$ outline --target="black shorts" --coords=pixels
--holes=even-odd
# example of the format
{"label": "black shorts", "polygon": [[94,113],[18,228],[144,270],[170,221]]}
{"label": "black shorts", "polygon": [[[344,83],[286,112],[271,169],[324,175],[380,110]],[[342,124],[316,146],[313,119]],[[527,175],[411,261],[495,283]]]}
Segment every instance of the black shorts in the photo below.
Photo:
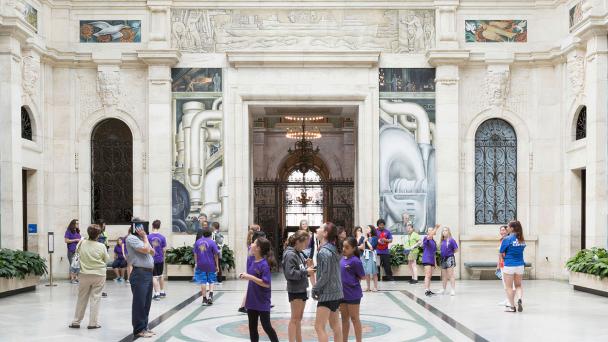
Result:
{"label": "black shorts", "polygon": [[306,292],[300,293],[294,293],[288,292],[289,303],[290,302],[294,301],[292,300],[300,299],[303,301],[307,301],[308,297]]}
{"label": "black shorts", "polygon": [[437,265],[428,263],[424,263],[421,265],[425,266],[429,266],[434,267]]}
{"label": "black shorts", "polygon": [[338,309],[342,300],[336,300],[334,301],[318,302],[317,307],[324,307],[328,308],[331,312],[336,312]]}
{"label": "black shorts", "polygon": [[127,267],[127,261],[124,259],[115,259],[112,264],[112,268],[115,269],[122,269]]}
{"label": "black shorts", "polygon": [[153,274],[153,276],[162,276],[164,272],[164,263],[154,263]]}
{"label": "black shorts", "polygon": [[345,304],[356,305],[360,305],[361,301],[361,298],[353,300],[342,300],[341,303]]}

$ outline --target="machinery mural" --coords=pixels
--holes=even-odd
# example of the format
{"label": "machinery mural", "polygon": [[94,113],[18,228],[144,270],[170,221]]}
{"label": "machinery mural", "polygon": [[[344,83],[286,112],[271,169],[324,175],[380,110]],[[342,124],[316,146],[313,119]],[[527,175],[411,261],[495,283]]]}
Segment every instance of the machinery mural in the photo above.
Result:
{"label": "machinery mural", "polygon": [[199,227],[198,220],[199,215],[205,214],[210,222],[217,221],[223,228],[222,217],[225,206],[225,197],[223,193],[223,172],[222,123],[223,118],[221,84],[221,69],[198,69],[181,68],[172,70],[173,87],[173,115],[175,124],[174,139],[172,195],[172,231],[194,234]]}
{"label": "machinery mural", "polygon": [[[380,215],[394,234],[405,234],[407,222],[411,222],[417,231],[424,233],[428,227],[434,226],[436,209],[436,182],[435,151],[433,137],[435,130],[435,121],[434,108],[435,104],[434,83],[435,73],[434,69],[380,69],[380,161]],[[390,79],[385,79],[390,75],[394,78],[408,75],[403,84],[408,84],[408,80],[415,80],[424,86],[397,87],[387,86],[394,82]]]}

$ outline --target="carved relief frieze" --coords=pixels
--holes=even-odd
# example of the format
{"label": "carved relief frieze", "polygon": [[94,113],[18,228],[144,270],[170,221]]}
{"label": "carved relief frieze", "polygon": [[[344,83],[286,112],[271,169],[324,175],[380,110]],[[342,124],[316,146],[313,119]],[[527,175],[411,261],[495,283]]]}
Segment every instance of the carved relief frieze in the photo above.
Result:
{"label": "carved relief frieze", "polygon": [[114,106],[118,104],[121,93],[121,81],[120,74],[118,70],[101,70],[97,72],[97,92],[99,97],[101,101],[102,106],[106,107],[110,107]]}
{"label": "carved relief frieze", "polygon": [[255,9],[216,10],[206,9],[174,9],[171,13],[172,46],[184,51],[201,52],[221,52],[239,50],[365,50],[377,50],[396,53],[408,53],[423,52],[435,46],[435,10],[343,10],[323,9],[319,10]]}

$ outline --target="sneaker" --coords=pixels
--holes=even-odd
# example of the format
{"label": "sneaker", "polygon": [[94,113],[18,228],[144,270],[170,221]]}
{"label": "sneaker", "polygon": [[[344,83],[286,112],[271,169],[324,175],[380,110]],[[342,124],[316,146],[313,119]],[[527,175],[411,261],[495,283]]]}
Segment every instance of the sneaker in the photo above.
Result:
{"label": "sneaker", "polygon": [[106,292],[102,292],[101,296],[104,298],[106,298],[108,296]]}
{"label": "sneaker", "polygon": [[452,289],[450,293],[451,296],[455,296],[455,290]]}
{"label": "sneaker", "polygon": [[120,282],[120,278],[116,278],[115,277],[114,282]]}
{"label": "sneaker", "polygon": [[202,305],[208,305],[208,301],[207,297],[203,297]]}
{"label": "sneaker", "polygon": [[128,279],[124,282],[127,284],[130,284],[130,281]]}
{"label": "sneaker", "polygon": [[247,309],[244,307],[240,307],[238,310],[239,313],[243,313],[245,314],[247,313]]}
{"label": "sneaker", "polygon": [[208,305],[212,305],[213,303],[213,298],[211,297],[207,299],[207,303]]}
{"label": "sneaker", "polygon": [[434,293],[430,290],[426,290],[425,293],[425,295],[430,297],[431,296],[435,294],[436,293]]}
{"label": "sneaker", "polygon": [[166,293],[164,292],[160,292],[159,296],[162,298],[165,298],[166,297]]}
{"label": "sneaker", "polygon": [[441,289],[437,292],[435,293],[437,294],[443,294],[445,291],[445,289]]}
{"label": "sneaker", "polygon": [[522,300],[520,298],[517,302],[517,308],[518,312],[522,312],[523,310]]}
{"label": "sneaker", "polygon": [[158,295],[153,295],[152,299],[156,301],[159,301],[160,300],[160,296]]}
{"label": "sneaker", "polygon": [[508,299],[507,301],[506,299],[502,301],[497,304],[499,306],[509,306],[509,304]]}

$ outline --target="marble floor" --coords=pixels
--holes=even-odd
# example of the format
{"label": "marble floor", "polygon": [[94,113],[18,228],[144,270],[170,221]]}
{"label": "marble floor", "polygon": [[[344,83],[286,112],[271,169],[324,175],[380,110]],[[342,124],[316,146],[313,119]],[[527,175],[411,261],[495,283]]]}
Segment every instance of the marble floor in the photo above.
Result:
{"label": "marble floor", "polygon": [[[365,341],[572,341],[608,341],[608,299],[572,290],[565,281],[525,281],[524,313],[506,313],[497,304],[503,297],[499,281],[458,281],[456,296],[437,295],[429,298],[424,296],[421,284],[413,285],[401,281],[381,283],[381,292],[366,293],[361,305],[361,315]],[[100,318],[101,330],[67,329],[73,314],[76,300],[77,286],[64,282],[53,288],[39,286],[36,291],[0,299],[0,341],[131,341],[130,309],[131,295],[128,285],[110,282],[105,286],[108,297],[102,299]],[[154,301],[150,312],[151,325],[158,336],[153,341],[248,341],[247,318],[236,311],[242,299],[246,283],[234,280],[226,282],[217,289],[213,307],[202,306],[195,284],[185,281],[172,281],[167,285],[168,296],[160,301]],[[278,274],[273,279],[272,301],[275,306],[271,314],[274,326],[281,340],[286,340],[289,306],[282,276]],[[316,341],[313,327],[315,302],[309,301],[306,306],[303,333],[305,341]],[[89,321],[87,312],[83,325]],[[262,332],[262,340],[267,340]]]}

